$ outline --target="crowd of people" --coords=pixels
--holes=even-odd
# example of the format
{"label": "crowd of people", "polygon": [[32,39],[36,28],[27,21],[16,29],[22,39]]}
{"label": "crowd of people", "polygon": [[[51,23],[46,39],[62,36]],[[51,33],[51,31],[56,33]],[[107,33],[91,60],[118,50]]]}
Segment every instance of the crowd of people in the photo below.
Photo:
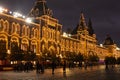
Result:
{"label": "crowd of people", "polygon": [[14,71],[18,71],[18,72],[22,71],[26,72],[30,71],[34,69],[33,67],[33,63],[32,62],[28,62],[24,63],[20,62],[18,64],[14,64],[13,67]]}
{"label": "crowd of people", "polygon": [[[21,72],[22,71],[27,72],[31,71],[35,69],[36,71],[36,73],[44,73],[45,66],[44,62],[40,61],[36,61],[36,62],[34,65],[32,62],[28,61],[29,62],[23,62],[25,63],[20,62],[17,64],[16,64],[13,66],[14,70],[14,71]],[[75,64],[74,64],[71,62],[69,62],[69,64],[64,60],[62,63],[61,67],[63,68],[63,73],[66,73],[66,68],[67,66],[70,70],[70,68],[74,68]],[[51,71],[53,75],[56,67],[56,62],[55,61],[51,61],[51,66],[50,64],[51,68],[52,71]],[[87,63],[82,64],[84,63],[80,62],[79,61],[78,67],[81,68],[83,67],[83,64],[85,69],[87,69]]]}

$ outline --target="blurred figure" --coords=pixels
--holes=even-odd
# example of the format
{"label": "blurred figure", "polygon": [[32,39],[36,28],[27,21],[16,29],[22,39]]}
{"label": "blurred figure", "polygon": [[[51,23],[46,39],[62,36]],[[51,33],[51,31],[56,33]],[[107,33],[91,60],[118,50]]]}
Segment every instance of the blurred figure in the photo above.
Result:
{"label": "blurred figure", "polygon": [[36,73],[40,73],[41,67],[41,65],[38,60],[36,63]]}
{"label": "blurred figure", "polygon": [[52,68],[52,74],[54,74],[55,66],[55,61],[52,61],[52,66],[51,64]]}
{"label": "blurred figure", "polygon": [[64,59],[63,66],[63,73],[66,73],[66,61]]}

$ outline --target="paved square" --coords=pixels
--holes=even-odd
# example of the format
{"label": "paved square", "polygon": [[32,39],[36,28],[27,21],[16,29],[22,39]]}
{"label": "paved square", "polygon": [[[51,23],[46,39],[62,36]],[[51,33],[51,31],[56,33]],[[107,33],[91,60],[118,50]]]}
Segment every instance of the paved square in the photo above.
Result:
{"label": "paved square", "polygon": [[24,72],[20,72],[8,71],[0,72],[0,80],[120,80],[120,71],[119,67],[115,68],[111,68],[111,67],[107,70],[106,71],[104,66],[98,66],[91,68],[89,67],[86,71],[84,68],[80,69],[79,68],[67,69],[65,74],[64,72],[63,74],[62,68],[55,69],[55,73],[53,76],[52,73],[51,69],[47,69],[46,68],[45,73],[41,74],[37,74],[35,70],[34,71]]}

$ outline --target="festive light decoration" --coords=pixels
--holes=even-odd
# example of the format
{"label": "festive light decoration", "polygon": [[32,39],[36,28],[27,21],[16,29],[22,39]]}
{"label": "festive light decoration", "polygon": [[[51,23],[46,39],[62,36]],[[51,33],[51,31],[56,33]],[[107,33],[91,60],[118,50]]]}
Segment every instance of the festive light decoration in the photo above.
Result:
{"label": "festive light decoration", "polygon": [[8,10],[4,8],[0,7],[0,13],[7,12]]}
{"label": "festive light decoration", "polygon": [[22,13],[9,11],[8,10],[2,7],[0,7],[0,13],[8,13],[6,14],[12,15],[16,18],[21,18],[25,19],[25,20],[27,23],[31,23],[32,22],[32,18],[27,17],[27,19],[26,16],[21,14]]}
{"label": "festive light decoration", "polygon": [[63,36],[66,37],[71,37],[71,34],[67,34],[66,32],[63,32]]}
{"label": "festive light decoration", "polygon": [[27,18],[24,20],[28,23],[31,23],[32,21],[32,19],[31,18]]}

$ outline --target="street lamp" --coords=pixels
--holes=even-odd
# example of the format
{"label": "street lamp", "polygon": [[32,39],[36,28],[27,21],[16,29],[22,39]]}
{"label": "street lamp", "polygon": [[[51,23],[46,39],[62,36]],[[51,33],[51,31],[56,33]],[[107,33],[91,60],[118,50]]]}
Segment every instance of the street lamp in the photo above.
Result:
{"label": "street lamp", "polygon": [[9,55],[11,53],[9,49],[8,48],[7,52]]}

